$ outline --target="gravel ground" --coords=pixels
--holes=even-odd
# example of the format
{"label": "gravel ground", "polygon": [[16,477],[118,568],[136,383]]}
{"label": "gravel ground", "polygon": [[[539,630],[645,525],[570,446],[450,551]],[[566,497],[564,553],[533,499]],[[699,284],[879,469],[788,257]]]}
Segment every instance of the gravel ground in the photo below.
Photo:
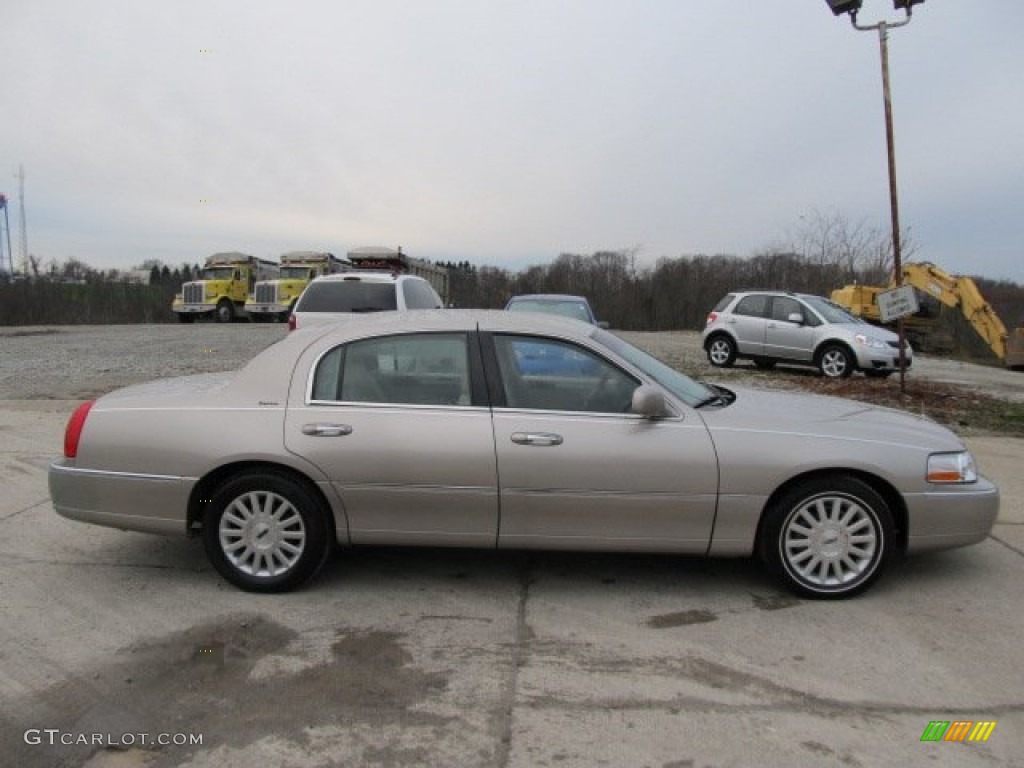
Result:
{"label": "gravel ground", "polygon": [[[0,328],[0,400],[35,399],[77,400],[90,398],[124,385],[165,377],[238,368],[264,348],[287,335],[284,324],[199,324],[187,325],[156,324],[150,325],[74,326]],[[743,380],[765,387],[806,388],[820,390],[821,379],[809,369],[762,372],[743,362],[730,370],[713,369],[707,362],[695,331],[645,333],[624,332],[620,335],[695,377],[725,382]],[[918,356],[909,380],[936,382],[1006,400],[1024,403],[1024,373],[962,362]],[[858,375],[835,393],[851,396],[850,386],[864,388],[871,383],[878,391],[898,389],[897,380],[868,382]]]}

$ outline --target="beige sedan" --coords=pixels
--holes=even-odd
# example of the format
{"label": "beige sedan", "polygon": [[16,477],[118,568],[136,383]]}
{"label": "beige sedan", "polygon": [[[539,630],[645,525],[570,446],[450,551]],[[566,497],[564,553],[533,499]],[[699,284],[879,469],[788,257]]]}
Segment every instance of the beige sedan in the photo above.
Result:
{"label": "beige sedan", "polygon": [[694,381],[598,327],[550,316],[482,311],[426,311],[357,316],[342,325],[295,331],[236,372],[163,380],[119,390],[78,408],[68,423],[64,457],[52,463],[49,479],[55,510],[67,518],[130,530],[201,537],[212,564],[228,581],[246,590],[269,592],[295,588],[315,574],[338,543],[343,546],[402,545],[665,552],[719,556],[758,556],[791,590],[809,597],[847,597],[867,588],[894,554],[969,545],[985,538],[997,516],[998,490],[976,472],[972,458],[956,435],[926,419],[840,399],[705,385]]}

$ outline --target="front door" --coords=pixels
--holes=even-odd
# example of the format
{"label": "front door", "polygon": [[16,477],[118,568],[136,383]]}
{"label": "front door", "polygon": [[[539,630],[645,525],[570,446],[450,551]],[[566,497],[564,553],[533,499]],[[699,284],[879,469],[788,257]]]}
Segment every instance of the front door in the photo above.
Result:
{"label": "front door", "polygon": [[703,553],[708,549],[715,514],[718,477],[716,458],[708,432],[695,412],[688,410],[676,417],[651,422],[628,412],[638,379],[591,350],[556,339],[495,333],[491,340],[499,379],[504,396],[495,405],[493,416],[501,503],[499,546],[513,548],[595,549]]}

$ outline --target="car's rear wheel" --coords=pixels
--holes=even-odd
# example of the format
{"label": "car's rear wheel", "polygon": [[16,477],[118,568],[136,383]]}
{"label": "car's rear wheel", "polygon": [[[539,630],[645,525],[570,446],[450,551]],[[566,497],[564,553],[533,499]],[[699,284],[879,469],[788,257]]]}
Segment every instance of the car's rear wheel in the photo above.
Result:
{"label": "car's rear wheel", "polygon": [[895,536],[891,511],[882,496],[863,480],[843,475],[813,478],[794,487],[775,500],[766,512],[759,538],[760,556],[767,566],[793,593],[812,598],[846,598],[862,592],[881,574],[890,556]]}
{"label": "car's rear wheel", "polygon": [[735,362],[736,356],[736,346],[730,337],[723,335],[717,335],[710,338],[706,346],[707,357],[709,361],[713,366],[720,367],[730,367]]}
{"label": "car's rear wheel", "polygon": [[283,592],[296,588],[313,576],[325,562],[331,550],[331,528],[327,511],[322,501],[301,483],[285,475],[265,472],[247,472],[232,477],[214,492],[203,526],[204,545],[212,565],[228,581],[244,590],[256,592]]}
{"label": "car's rear wheel", "polygon": [[854,367],[852,355],[846,347],[838,344],[833,344],[826,347],[818,354],[818,368],[825,377],[834,379],[847,378],[852,374]]}

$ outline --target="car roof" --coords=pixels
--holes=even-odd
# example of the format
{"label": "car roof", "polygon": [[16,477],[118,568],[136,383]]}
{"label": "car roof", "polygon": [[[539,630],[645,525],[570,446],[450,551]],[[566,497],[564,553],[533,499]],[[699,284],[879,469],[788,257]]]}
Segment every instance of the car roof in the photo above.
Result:
{"label": "car roof", "polygon": [[387,271],[358,270],[331,274],[316,277],[311,283],[356,281],[386,283],[395,283],[404,278],[424,279],[414,275],[402,274],[397,274]]}
{"label": "car roof", "polygon": [[532,313],[511,313],[501,310],[445,309],[428,309],[391,312],[379,312],[353,315],[343,323],[311,326],[307,329],[298,329],[288,336],[304,334],[309,342],[334,334],[338,343],[350,338],[397,333],[464,331],[519,332],[586,338],[594,332],[595,326],[578,320],[558,316]]}
{"label": "car roof", "polygon": [[567,302],[587,302],[586,298],[582,296],[565,294],[524,294],[514,296],[509,299],[509,303],[522,300],[538,301]]}
{"label": "car roof", "polygon": [[753,295],[781,296],[785,296],[797,298],[825,298],[816,294],[811,294],[780,290],[749,290],[745,291],[730,291],[729,294],[739,297]]}

